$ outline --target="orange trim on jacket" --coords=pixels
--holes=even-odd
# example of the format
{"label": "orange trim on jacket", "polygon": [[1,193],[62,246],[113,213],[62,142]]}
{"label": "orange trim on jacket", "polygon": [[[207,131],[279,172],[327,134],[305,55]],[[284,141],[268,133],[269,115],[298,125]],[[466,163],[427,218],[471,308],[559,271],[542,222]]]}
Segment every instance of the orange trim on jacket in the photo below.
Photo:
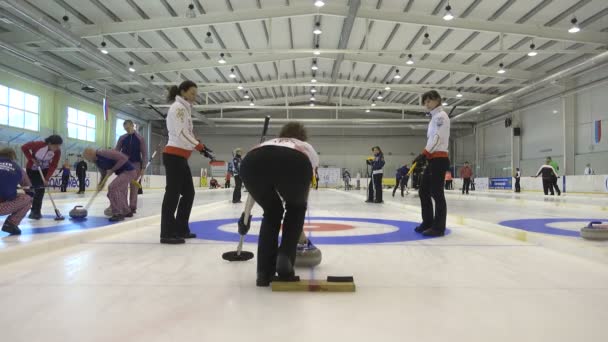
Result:
{"label": "orange trim on jacket", "polygon": [[425,150],[423,150],[423,154],[425,155],[427,159],[444,158],[448,158],[448,152],[444,151],[437,151],[432,153],[428,152],[425,148]]}

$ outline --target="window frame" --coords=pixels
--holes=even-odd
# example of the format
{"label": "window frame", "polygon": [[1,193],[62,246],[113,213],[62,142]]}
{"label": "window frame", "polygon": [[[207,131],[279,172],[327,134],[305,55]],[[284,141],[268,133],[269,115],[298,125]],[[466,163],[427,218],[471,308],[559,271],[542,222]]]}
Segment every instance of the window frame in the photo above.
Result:
{"label": "window frame", "polygon": [[[18,89],[9,87],[8,85],[0,84],[0,87],[6,88],[6,103],[0,103],[1,108],[6,111],[6,122],[0,122],[0,125],[24,130],[34,132],[40,132],[40,96],[34,95]],[[11,104],[11,91],[22,93],[22,101],[21,108],[16,107]],[[17,111],[22,113],[21,119],[21,124],[11,124],[11,111]],[[32,115],[36,117],[36,128],[34,129],[26,124],[27,120],[26,119],[28,115]],[[30,111],[31,107],[27,105],[28,96],[37,100],[36,108],[36,112]]]}

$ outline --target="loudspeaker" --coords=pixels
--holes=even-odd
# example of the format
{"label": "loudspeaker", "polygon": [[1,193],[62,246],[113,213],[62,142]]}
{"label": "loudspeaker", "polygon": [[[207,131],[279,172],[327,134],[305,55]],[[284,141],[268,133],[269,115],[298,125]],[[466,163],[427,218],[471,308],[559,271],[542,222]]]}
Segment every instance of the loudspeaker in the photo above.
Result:
{"label": "loudspeaker", "polygon": [[512,119],[510,118],[506,118],[505,121],[505,127],[507,128],[511,126],[512,124]]}
{"label": "loudspeaker", "polygon": [[513,130],[513,135],[516,136],[521,136],[521,128],[519,127],[514,127]]}

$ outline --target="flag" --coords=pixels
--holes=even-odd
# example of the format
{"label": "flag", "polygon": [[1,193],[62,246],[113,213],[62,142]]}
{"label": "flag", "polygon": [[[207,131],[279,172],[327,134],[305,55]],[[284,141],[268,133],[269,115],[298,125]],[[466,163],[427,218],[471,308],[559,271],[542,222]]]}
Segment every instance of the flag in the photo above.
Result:
{"label": "flag", "polygon": [[595,144],[599,144],[601,140],[602,131],[601,124],[601,120],[596,120],[594,123],[594,138]]}
{"label": "flag", "polygon": [[107,97],[104,97],[103,100],[103,111],[104,121],[107,121],[109,116],[109,105],[107,99]]}

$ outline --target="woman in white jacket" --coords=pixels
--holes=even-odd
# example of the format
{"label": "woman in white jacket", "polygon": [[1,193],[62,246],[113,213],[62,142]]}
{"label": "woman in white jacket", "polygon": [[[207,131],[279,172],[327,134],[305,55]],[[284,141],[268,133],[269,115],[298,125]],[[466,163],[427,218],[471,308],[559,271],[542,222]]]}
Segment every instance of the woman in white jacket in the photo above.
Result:
{"label": "woman in white jacket", "polygon": [[182,82],[179,86],[174,86],[169,89],[168,101],[173,103],[169,109],[166,119],[168,134],[168,142],[163,151],[163,161],[166,171],[166,190],[162,205],[160,242],[166,244],[180,244],[185,243],[184,239],[197,237],[189,229],[189,218],[194,198],[194,189],[191,172],[188,162],[190,156],[195,149],[213,160],[213,154],[193,135],[192,112],[192,105],[196,99],[197,93],[197,85],[190,80]]}

